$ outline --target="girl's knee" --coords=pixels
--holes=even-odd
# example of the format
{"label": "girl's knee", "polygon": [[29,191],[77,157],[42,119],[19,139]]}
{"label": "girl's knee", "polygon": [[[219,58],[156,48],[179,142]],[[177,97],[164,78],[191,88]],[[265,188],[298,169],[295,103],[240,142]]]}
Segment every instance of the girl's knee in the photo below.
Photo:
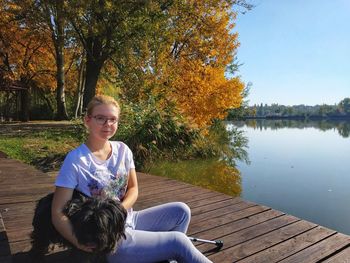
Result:
{"label": "girl's knee", "polygon": [[174,203],[179,210],[183,214],[190,219],[191,217],[191,212],[190,207],[186,204],[182,202],[176,202]]}
{"label": "girl's knee", "polygon": [[182,232],[187,232],[188,227],[190,223],[191,217],[191,211],[188,205],[182,202],[177,202],[175,203],[177,210],[176,208],[177,212],[176,212],[179,219],[177,226],[174,230]]}
{"label": "girl's knee", "polygon": [[178,231],[175,231],[170,233],[174,234],[173,235],[173,239],[174,245],[180,249],[188,248],[188,247],[191,242],[186,234]]}

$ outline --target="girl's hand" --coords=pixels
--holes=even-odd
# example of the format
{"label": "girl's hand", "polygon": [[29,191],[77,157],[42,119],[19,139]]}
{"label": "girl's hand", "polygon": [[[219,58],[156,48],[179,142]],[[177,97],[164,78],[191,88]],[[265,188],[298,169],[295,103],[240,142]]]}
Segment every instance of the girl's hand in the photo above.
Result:
{"label": "girl's hand", "polygon": [[78,243],[77,242],[76,247],[79,249],[86,252],[91,253],[93,252],[96,247],[97,246],[93,244],[85,245]]}

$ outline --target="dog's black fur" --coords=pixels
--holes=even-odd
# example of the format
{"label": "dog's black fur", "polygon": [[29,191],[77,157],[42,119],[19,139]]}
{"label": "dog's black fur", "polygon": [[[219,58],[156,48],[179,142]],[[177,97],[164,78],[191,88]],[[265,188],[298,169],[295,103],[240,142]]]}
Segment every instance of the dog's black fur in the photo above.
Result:
{"label": "dog's black fur", "polygon": [[47,195],[39,200],[36,207],[32,224],[34,229],[31,234],[32,244],[30,255],[33,262],[44,262],[44,256],[48,251],[52,250],[55,244],[63,247],[72,248],[68,262],[107,262],[106,255],[115,250],[117,243],[121,238],[125,238],[125,224],[127,213],[120,203],[109,198],[104,199],[100,198],[90,198],[75,190],[72,199],[68,202],[64,208],[63,213],[69,218],[73,228],[73,231],[79,243],[85,245],[93,245],[96,247],[92,253],[88,253],[78,249],[60,235],[56,230],[51,221],[51,206],[53,198],[53,193]]}

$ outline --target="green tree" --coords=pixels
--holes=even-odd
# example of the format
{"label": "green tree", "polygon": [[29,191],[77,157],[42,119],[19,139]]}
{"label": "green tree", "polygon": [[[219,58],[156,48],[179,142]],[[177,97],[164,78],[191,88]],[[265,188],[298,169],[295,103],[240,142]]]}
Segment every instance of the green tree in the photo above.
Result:
{"label": "green tree", "polygon": [[57,68],[56,75],[57,86],[56,93],[56,98],[57,108],[56,119],[60,120],[64,120],[68,119],[65,97],[65,57],[64,53],[66,36],[65,38],[66,22],[66,18],[64,14],[64,8],[65,0],[42,0],[37,2],[37,6],[36,10],[38,10],[49,28],[50,28],[51,32],[52,41],[54,45],[55,49],[56,67]]}
{"label": "green tree", "polygon": [[340,102],[338,106],[341,110],[342,111],[346,114],[350,114],[350,98],[346,98],[344,99]]}
{"label": "green tree", "polygon": [[68,25],[66,20],[67,20],[64,10],[65,0],[38,0],[34,1],[28,0],[13,0],[16,6],[13,10],[17,18],[22,25],[26,25],[30,31],[41,31],[51,36],[51,42],[54,48],[53,52],[52,52],[55,59],[56,69],[56,104],[57,106],[56,119],[60,120],[64,119],[68,119],[67,109],[65,95],[66,86],[65,83],[65,52],[69,51],[67,40]]}
{"label": "green tree", "polygon": [[65,11],[69,18],[69,20],[77,35],[85,51],[86,58],[85,81],[83,103],[84,107],[96,93],[96,88],[99,77],[104,66],[108,60],[113,59],[118,68],[119,59],[133,42],[137,41],[138,37],[144,33],[144,29],[148,23],[147,8],[152,1],[139,1],[135,0],[129,1],[105,0],[96,1],[92,0],[75,0],[70,2],[65,7]]}

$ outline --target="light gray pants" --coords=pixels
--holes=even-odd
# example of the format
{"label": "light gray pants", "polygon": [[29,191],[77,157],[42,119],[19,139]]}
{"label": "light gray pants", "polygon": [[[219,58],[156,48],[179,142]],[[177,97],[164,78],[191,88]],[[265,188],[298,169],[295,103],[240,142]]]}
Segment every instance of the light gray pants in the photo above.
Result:
{"label": "light gray pants", "polygon": [[126,239],[118,247],[116,252],[109,256],[109,262],[114,263],[153,263],[173,259],[180,263],[207,263],[211,262],[196,248],[185,234],[189,225],[191,212],[189,207],[185,204],[180,202],[174,202],[153,207],[140,211],[134,212],[135,226],[135,230],[130,227],[126,228]]}

